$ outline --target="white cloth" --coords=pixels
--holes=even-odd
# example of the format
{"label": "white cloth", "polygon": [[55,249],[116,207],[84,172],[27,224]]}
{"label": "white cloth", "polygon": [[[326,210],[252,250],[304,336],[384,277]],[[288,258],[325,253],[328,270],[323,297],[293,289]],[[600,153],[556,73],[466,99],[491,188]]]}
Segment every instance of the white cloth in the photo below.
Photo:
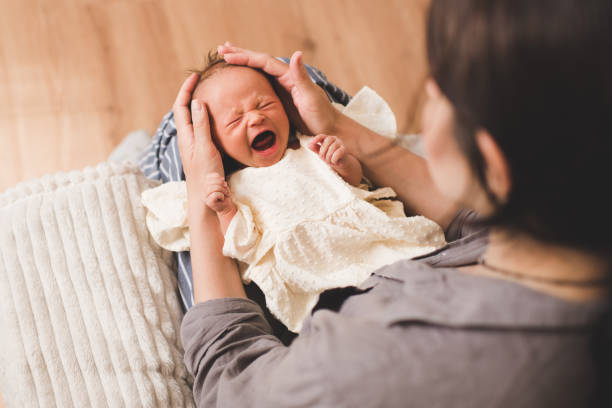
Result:
{"label": "white cloth", "polygon": [[[303,320],[312,309],[322,291],[332,288],[358,285],[375,269],[400,259],[409,258],[429,252],[445,244],[443,231],[436,223],[423,217],[405,217],[401,203],[387,199],[396,196],[392,189],[384,188],[371,192],[350,186],[330,167],[304,145],[308,141],[308,137],[300,137],[302,146],[295,150],[289,149],[281,160],[271,167],[246,168],[231,175],[229,182],[232,198],[238,209],[226,232],[223,253],[240,261],[241,274],[245,282],[255,281],[266,297],[266,303],[271,312],[292,331],[299,331]],[[162,247],[176,251],[188,250],[189,244],[186,215],[186,196],[184,182],[165,184],[142,194],[142,202],[148,209],[147,224],[153,236]],[[387,105],[374,91],[364,87],[353,99],[343,112],[383,134],[390,135],[395,131],[395,119]]]}
{"label": "white cloth", "polygon": [[292,331],[299,331],[303,320],[312,309],[320,293],[327,289],[360,284],[375,269],[404,258],[409,258],[429,252],[444,244],[444,233],[437,224],[423,217],[406,217],[389,201],[374,201],[375,197],[391,197],[395,195],[392,189],[386,188],[371,193],[351,186],[315,154],[303,145],[300,149],[288,151],[281,161],[270,167],[247,168],[232,175],[229,181],[232,197],[238,208],[237,213],[227,229],[223,250],[224,254],[245,263],[241,269],[244,282],[255,281],[266,297],[266,303],[271,312]]}

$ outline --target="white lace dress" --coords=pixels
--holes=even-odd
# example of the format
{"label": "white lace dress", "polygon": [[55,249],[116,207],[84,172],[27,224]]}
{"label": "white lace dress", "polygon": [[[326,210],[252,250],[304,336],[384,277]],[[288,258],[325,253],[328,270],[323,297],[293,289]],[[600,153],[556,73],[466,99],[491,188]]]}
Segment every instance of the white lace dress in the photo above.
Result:
{"label": "white lace dress", "polygon": [[405,217],[400,202],[387,200],[396,195],[391,188],[383,188],[371,192],[348,185],[336,172],[305,146],[302,138],[302,147],[296,150],[288,150],[284,157],[272,167],[247,168],[233,174],[229,180],[232,198],[239,210],[226,231],[223,253],[242,262],[241,271],[244,282],[254,281],[265,294],[267,305],[271,312],[292,331],[299,331],[303,320],[314,306],[320,293],[327,289],[360,284],[375,269],[398,260],[412,257],[432,251],[445,243],[442,229],[434,222],[422,216]]}

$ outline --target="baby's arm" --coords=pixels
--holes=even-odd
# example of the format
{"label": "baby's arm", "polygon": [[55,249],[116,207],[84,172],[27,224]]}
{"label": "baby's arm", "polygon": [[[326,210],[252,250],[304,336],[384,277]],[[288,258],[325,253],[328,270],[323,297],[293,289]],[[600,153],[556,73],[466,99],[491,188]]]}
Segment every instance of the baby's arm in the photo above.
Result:
{"label": "baby's arm", "polygon": [[347,152],[341,139],[334,136],[319,134],[313,138],[308,145],[311,150],[316,153],[327,163],[348,183],[354,186],[359,186],[363,176],[362,167],[357,158],[351,154]]}
{"label": "baby's arm", "polygon": [[225,234],[229,225],[237,211],[236,206],[231,199],[231,194],[226,181],[219,173],[211,173],[207,175],[205,197],[205,202],[208,207],[215,211],[218,217],[223,235]]}

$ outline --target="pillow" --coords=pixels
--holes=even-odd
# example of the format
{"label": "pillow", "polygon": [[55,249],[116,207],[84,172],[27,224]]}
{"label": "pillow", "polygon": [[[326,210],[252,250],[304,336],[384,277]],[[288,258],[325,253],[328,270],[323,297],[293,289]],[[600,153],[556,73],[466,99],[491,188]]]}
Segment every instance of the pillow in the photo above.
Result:
{"label": "pillow", "polygon": [[59,173],[25,183],[0,194],[0,360],[0,391],[7,407],[36,406],[124,406],[143,407],[194,406],[191,388],[192,380],[182,362],[183,351],[179,331],[182,314],[177,294],[177,282],[172,270],[172,256],[153,242],[146,229],[144,210],[140,203],[141,192],[158,184],[145,178],[139,169],[130,165],[107,162],[81,171]]}

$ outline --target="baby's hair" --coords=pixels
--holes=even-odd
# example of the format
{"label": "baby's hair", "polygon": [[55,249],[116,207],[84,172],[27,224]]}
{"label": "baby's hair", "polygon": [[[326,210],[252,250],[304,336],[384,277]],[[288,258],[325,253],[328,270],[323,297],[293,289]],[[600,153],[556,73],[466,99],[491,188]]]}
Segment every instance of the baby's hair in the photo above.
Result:
{"label": "baby's hair", "polygon": [[198,74],[199,78],[198,85],[200,84],[213,75],[224,68],[230,66],[220,54],[215,50],[210,50],[206,56],[202,69],[190,69],[186,72]]}

